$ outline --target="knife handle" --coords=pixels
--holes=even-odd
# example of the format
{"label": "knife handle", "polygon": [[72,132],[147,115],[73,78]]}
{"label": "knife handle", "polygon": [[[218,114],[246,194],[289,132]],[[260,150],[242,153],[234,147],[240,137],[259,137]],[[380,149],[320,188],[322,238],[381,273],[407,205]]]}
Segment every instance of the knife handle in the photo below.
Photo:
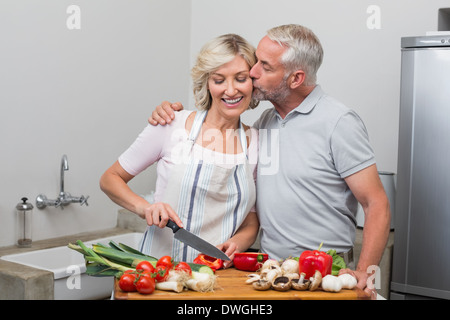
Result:
{"label": "knife handle", "polygon": [[168,228],[172,229],[173,233],[177,232],[180,228],[178,225],[171,220],[169,219],[166,225],[166,227],[170,227]]}

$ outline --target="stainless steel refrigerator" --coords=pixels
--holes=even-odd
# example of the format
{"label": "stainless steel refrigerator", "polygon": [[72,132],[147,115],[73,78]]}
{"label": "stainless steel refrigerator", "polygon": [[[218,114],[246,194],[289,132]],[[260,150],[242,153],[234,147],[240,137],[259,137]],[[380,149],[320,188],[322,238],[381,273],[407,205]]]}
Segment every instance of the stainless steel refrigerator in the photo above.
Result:
{"label": "stainless steel refrigerator", "polygon": [[393,263],[390,299],[450,299],[450,35],[442,35],[402,38],[400,111],[396,207]]}

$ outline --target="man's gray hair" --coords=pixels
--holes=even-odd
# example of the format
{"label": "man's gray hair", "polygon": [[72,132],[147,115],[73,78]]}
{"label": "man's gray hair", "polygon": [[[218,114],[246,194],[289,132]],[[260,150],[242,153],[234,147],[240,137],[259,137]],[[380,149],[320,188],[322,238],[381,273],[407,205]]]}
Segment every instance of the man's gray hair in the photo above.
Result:
{"label": "man's gray hair", "polygon": [[309,29],[304,26],[293,24],[292,24],[275,27],[267,31],[267,35],[272,41],[276,41],[282,46],[287,48],[282,57],[281,62],[286,68],[288,74],[296,70],[302,69],[305,73],[305,80],[304,84],[308,86],[316,84],[317,78],[317,72],[323,60],[323,48],[317,36]]}

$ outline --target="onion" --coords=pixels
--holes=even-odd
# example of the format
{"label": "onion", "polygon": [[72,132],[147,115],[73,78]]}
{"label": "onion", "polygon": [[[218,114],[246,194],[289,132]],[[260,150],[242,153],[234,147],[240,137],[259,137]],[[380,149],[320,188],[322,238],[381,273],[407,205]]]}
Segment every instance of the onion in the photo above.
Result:
{"label": "onion", "polygon": [[163,282],[156,282],[156,289],[161,290],[169,291],[173,291],[178,293],[183,291],[184,287],[183,283],[175,281],[165,281]]}
{"label": "onion", "polygon": [[211,274],[196,272],[192,272],[192,278],[186,281],[186,286],[190,289],[195,291],[204,292],[213,291],[215,287],[216,283],[216,276]]}

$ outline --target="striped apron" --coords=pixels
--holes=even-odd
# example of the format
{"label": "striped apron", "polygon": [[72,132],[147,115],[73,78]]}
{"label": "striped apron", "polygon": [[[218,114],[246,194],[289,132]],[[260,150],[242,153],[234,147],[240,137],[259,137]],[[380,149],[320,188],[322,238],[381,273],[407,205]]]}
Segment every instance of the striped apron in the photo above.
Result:
{"label": "striped apron", "polygon": [[[221,244],[233,236],[255,203],[256,193],[254,178],[248,163],[246,135],[240,122],[239,138],[245,157],[245,163],[225,166],[211,161],[200,160],[193,156],[193,151],[196,141],[207,113],[207,111],[197,111],[188,139],[184,141],[185,161],[175,164],[171,171],[166,190],[162,202],[170,204],[182,221],[185,229],[195,234],[214,245]],[[140,251],[158,258],[165,255],[169,255],[176,261],[192,262],[199,252],[174,238],[172,230],[168,228],[160,228],[156,226],[148,226],[141,242]]]}

